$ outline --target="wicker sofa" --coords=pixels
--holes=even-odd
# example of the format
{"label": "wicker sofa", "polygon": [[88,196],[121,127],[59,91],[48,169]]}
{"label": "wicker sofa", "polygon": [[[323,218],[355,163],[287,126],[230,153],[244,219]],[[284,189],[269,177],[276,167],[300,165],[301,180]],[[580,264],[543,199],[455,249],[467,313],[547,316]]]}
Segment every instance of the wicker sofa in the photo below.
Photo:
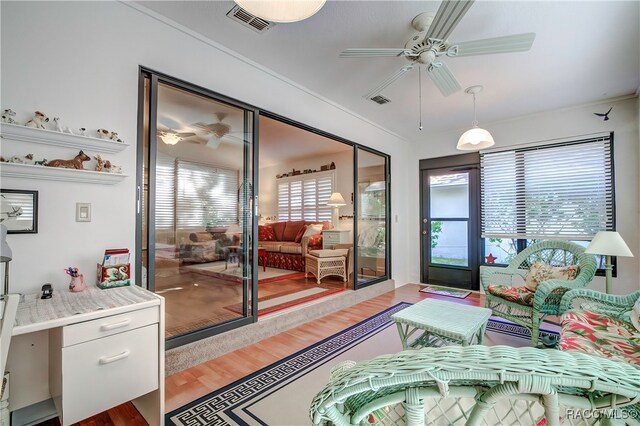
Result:
{"label": "wicker sofa", "polygon": [[188,241],[184,241],[180,246],[179,256],[182,263],[206,263],[221,260],[225,260],[228,252],[226,248],[231,245],[240,245],[240,234],[229,234],[227,226],[209,229],[204,231],[191,232],[188,237]]}
{"label": "wicker sofa", "polygon": [[323,224],[323,230],[332,228],[331,222],[286,221],[262,225],[259,226],[259,240],[258,245],[266,250],[267,260],[265,266],[302,272],[305,270],[305,255],[311,250],[322,248],[323,243],[321,234],[303,237],[306,226],[313,224]]}

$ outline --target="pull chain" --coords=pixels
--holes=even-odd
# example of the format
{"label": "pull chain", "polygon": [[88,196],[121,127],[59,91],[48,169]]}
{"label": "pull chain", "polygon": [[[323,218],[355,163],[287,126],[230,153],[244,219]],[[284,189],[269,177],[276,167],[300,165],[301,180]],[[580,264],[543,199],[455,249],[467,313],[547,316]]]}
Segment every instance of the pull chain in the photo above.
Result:
{"label": "pull chain", "polygon": [[422,123],[422,84],[421,82],[422,78],[422,74],[420,66],[418,66],[419,82],[419,115],[420,113],[419,122],[419,129],[421,132],[423,128]]}
{"label": "pull chain", "polygon": [[476,115],[476,94],[474,93],[472,93],[473,97],[474,113],[474,119],[472,123],[473,126],[476,127],[478,126],[478,123]]}

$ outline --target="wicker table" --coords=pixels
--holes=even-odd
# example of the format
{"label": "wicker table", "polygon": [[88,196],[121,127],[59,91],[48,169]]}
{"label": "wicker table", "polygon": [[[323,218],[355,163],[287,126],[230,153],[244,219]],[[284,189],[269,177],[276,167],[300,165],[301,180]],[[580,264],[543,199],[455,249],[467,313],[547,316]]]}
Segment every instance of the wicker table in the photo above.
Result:
{"label": "wicker table", "polygon": [[[346,264],[346,259],[344,255],[330,256],[325,256],[334,250],[320,250],[317,252],[323,252],[321,257],[311,254],[306,254],[305,267],[305,278],[309,272],[316,276],[317,284],[320,284],[320,281],[323,277],[331,275],[342,277],[345,282],[347,281]],[[335,250],[336,254],[340,253],[340,251]]]}
{"label": "wicker table", "polygon": [[[404,349],[412,348],[416,349],[427,346],[440,346],[452,344],[459,344],[466,346],[473,344],[474,337],[478,345],[482,344],[487,322],[492,313],[490,309],[443,301],[435,299],[426,299],[391,316],[391,318],[397,325],[401,340]],[[421,335],[409,343],[409,338],[418,331],[422,331]]]}

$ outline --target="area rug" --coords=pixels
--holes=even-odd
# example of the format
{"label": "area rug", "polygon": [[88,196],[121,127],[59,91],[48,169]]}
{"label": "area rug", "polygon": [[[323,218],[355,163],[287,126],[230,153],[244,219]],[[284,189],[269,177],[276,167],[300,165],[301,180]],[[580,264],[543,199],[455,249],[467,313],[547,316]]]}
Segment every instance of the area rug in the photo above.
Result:
{"label": "area rug", "polygon": [[[308,413],[310,403],[315,394],[321,390],[328,380],[331,367],[344,360],[362,361],[382,354],[398,352],[402,350],[396,327],[391,323],[390,316],[402,309],[409,307],[411,303],[402,302],[390,308],[241,379],[171,412],[165,416],[166,424],[183,426],[220,425],[243,426],[253,425],[274,426],[297,426],[310,424]],[[492,318],[489,322],[484,344],[489,345],[507,344],[513,346],[529,346],[530,339],[520,337],[527,334],[516,325],[499,324]],[[511,329],[519,332],[510,334]]]}
{"label": "area rug", "polygon": [[[323,297],[340,292],[345,290],[341,288],[332,288],[312,287],[307,289],[281,292],[264,297],[258,298],[258,310],[259,316],[279,311],[285,309]],[[241,303],[225,306],[225,309],[237,313],[242,313],[243,305]]]}
{"label": "area rug", "polygon": [[418,291],[422,292],[434,294],[451,297],[458,298],[465,298],[472,292],[464,290],[461,290],[445,287],[431,285],[427,285]]}
{"label": "area rug", "polygon": [[[184,266],[181,268],[187,271],[218,278],[229,279],[229,278],[240,281],[243,274],[243,269],[231,264],[225,265],[224,261],[221,262],[214,262]],[[303,272],[293,271],[269,267],[264,268],[259,265],[258,272],[258,278],[259,284],[286,279],[296,279],[301,277],[305,274]]]}

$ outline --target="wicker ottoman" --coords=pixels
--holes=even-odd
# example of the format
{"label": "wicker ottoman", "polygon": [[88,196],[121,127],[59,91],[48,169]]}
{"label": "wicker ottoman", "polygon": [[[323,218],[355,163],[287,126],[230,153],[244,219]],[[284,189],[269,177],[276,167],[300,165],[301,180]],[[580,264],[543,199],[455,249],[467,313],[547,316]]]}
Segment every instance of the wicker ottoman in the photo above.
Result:
{"label": "wicker ottoman", "polygon": [[345,282],[347,281],[346,264],[346,259],[341,250],[314,250],[306,255],[305,266],[305,277],[307,277],[308,273],[312,273],[316,278],[318,284],[320,284],[321,279],[324,277],[333,275],[342,277]]}

